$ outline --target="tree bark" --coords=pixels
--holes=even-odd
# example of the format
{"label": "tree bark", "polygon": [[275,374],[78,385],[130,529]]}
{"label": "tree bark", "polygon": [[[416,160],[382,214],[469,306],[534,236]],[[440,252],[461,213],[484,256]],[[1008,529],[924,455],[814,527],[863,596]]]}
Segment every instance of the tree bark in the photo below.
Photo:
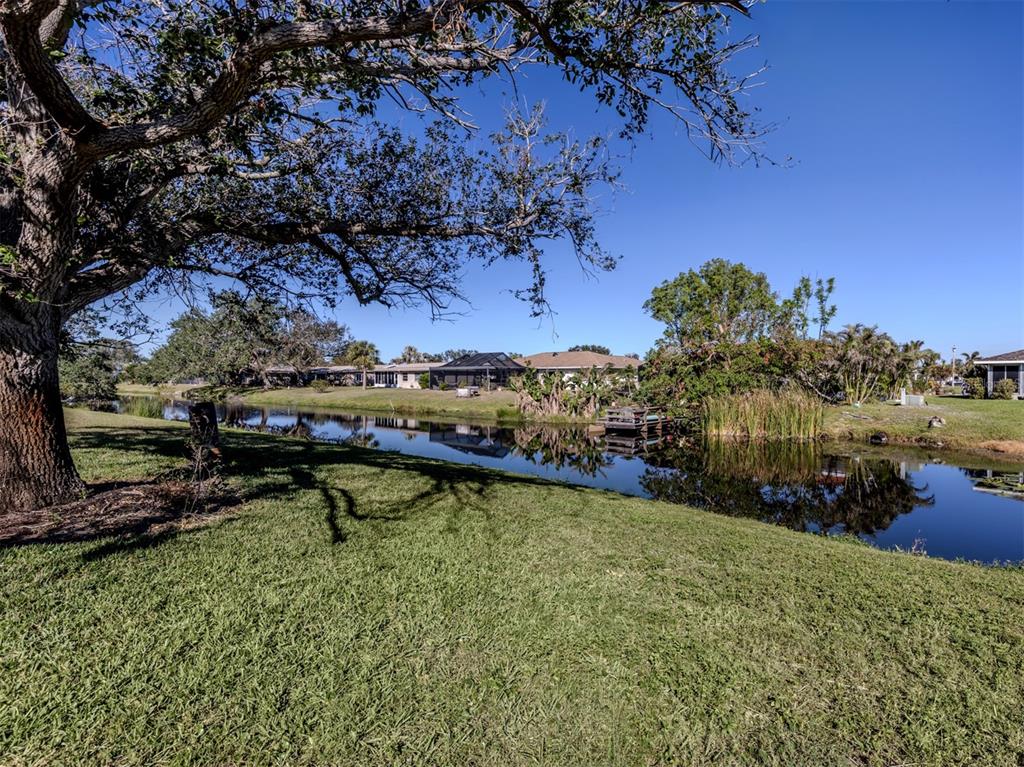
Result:
{"label": "tree bark", "polygon": [[208,479],[217,471],[221,458],[218,423],[215,403],[208,401],[202,401],[189,406],[189,418],[191,438],[191,448],[193,455],[193,467],[195,478],[201,480]]}
{"label": "tree bark", "polygon": [[21,326],[21,332],[13,344],[7,339],[0,343],[0,512],[33,510],[78,499],[84,496],[85,488],[74,466],[69,449],[59,390],[57,365],[58,323],[49,311],[38,311],[30,324]]}

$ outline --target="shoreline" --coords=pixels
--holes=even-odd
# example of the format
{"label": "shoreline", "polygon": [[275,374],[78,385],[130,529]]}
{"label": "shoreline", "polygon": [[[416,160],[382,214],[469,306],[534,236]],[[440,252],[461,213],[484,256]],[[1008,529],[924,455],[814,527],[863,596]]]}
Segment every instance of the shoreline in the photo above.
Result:
{"label": "shoreline", "polygon": [[[858,409],[848,405],[826,407],[823,429],[816,440],[822,443],[839,442],[869,445],[872,434],[885,432],[888,446],[973,455],[1010,462],[1024,460],[1024,403],[998,400],[975,400],[953,397],[929,397],[927,406],[917,408],[906,408],[884,403],[869,403]],[[514,393],[506,391],[484,392],[478,397],[457,400],[454,393],[429,390],[334,387],[321,392],[306,388],[270,389],[218,387],[209,390],[209,397],[219,401],[235,400],[254,407],[282,407],[373,415],[385,414],[401,417],[449,421],[468,420],[501,425],[533,424],[588,427],[598,423],[593,419],[571,418],[531,418],[516,411]],[[194,385],[124,385],[118,387],[118,393],[125,396],[158,396],[186,400]],[[929,430],[927,424],[932,415],[942,417],[947,425]]]}
{"label": "shoreline", "polygon": [[[1024,462],[1024,402],[1009,400],[976,400],[958,397],[928,396],[924,407],[906,407],[885,403],[870,403],[857,408],[848,405],[827,407],[822,437],[838,441],[869,442],[872,435],[881,432],[886,435],[888,445],[911,447],[937,451],[957,451]],[[928,428],[929,419],[938,416],[946,422],[938,428]]]}
{"label": "shoreline", "polygon": [[[323,391],[317,391],[307,387],[270,389],[231,387],[211,387],[204,395],[216,402],[236,401],[255,407],[282,407],[368,414],[385,414],[414,418],[447,420],[470,419],[502,424],[518,424],[527,423],[583,426],[595,423],[593,419],[555,417],[539,419],[524,415],[515,407],[515,394],[509,391],[482,392],[478,397],[457,399],[454,391],[447,391],[389,388],[332,387]],[[184,386],[153,386],[130,385],[118,387],[118,393],[128,396],[158,396],[191,399],[186,395],[194,389],[208,387]]]}

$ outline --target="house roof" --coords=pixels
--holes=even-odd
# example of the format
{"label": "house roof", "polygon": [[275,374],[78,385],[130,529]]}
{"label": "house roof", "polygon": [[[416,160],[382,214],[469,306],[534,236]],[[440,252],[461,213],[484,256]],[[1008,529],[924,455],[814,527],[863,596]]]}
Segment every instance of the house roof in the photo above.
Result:
{"label": "house roof", "polygon": [[353,366],[343,365],[332,365],[328,366],[318,366],[310,368],[310,372],[315,372],[324,373],[322,372],[338,373],[359,372],[359,368]]}
{"label": "house roof", "polygon": [[377,367],[376,370],[384,370],[400,372],[428,371],[442,364],[438,362],[419,362],[417,363],[393,363]]}
{"label": "house roof", "polygon": [[601,368],[610,367],[615,369],[638,368],[641,363],[639,359],[618,355],[607,355],[589,351],[558,351],[534,354],[518,359],[518,364],[529,365],[538,370],[551,369],[585,369],[594,367]]}
{"label": "house roof", "polygon": [[1024,363],[1024,349],[1022,349],[975,360],[974,363],[979,364],[1020,363]]}
{"label": "house roof", "polygon": [[438,366],[437,369],[450,370],[482,369],[486,367],[493,369],[506,369],[516,371],[521,370],[523,366],[510,358],[507,354],[500,352],[480,353],[467,355]]}

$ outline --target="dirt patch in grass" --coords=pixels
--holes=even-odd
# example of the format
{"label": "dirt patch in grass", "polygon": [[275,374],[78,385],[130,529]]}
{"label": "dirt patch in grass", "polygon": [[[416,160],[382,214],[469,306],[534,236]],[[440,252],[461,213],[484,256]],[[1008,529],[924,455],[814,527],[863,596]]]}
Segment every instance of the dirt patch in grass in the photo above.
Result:
{"label": "dirt patch in grass", "polygon": [[1024,441],[1008,440],[990,440],[979,443],[978,448],[1012,456],[1016,458],[1024,458]]}
{"label": "dirt patch in grass", "polygon": [[104,484],[91,486],[89,495],[81,500],[40,510],[0,515],[0,548],[30,544],[86,541],[103,537],[160,536],[206,524],[240,502],[222,481],[207,482],[200,485],[187,481],[166,479],[157,481],[110,485]]}

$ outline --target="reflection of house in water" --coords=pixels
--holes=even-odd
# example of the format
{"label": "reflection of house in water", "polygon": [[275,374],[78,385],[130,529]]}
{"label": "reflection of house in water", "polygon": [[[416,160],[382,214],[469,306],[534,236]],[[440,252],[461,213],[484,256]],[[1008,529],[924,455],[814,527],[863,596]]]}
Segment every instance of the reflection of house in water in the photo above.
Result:
{"label": "reflection of house in water", "polygon": [[899,463],[899,475],[900,479],[906,480],[909,474],[922,471],[925,465],[920,461],[910,462],[902,459]]}
{"label": "reflection of house in water", "polygon": [[846,472],[838,468],[830,467],[822,470],[818,477],[818,482],[824,486],[838,487],[842,485],[846,482],[847,476]]}
{"label": "reflection of house in water", "polygon": [[420,422],[416,419],[396,417],[374,417],[371,419],[373,427],[383,428],[398,431],[410,438],[422,433],[429,431],[429,424]]}
{"label": "reflection of house in water", "polygon": [[474,426],[466,424],[433,424],[430,429],[429,440],[433,443],[438,443],[465,453],[497,458],[503,458],[509,454],[509,450],[500,440],[500,428],[489,426]]}
{"label": "reflection of house in water", "polygon": [[989,469],[974,469],[964,468],[963,473],[973,480],[972,487],[973,491],[997,495],[1024,500],[1024,471],[1005,471]]}

